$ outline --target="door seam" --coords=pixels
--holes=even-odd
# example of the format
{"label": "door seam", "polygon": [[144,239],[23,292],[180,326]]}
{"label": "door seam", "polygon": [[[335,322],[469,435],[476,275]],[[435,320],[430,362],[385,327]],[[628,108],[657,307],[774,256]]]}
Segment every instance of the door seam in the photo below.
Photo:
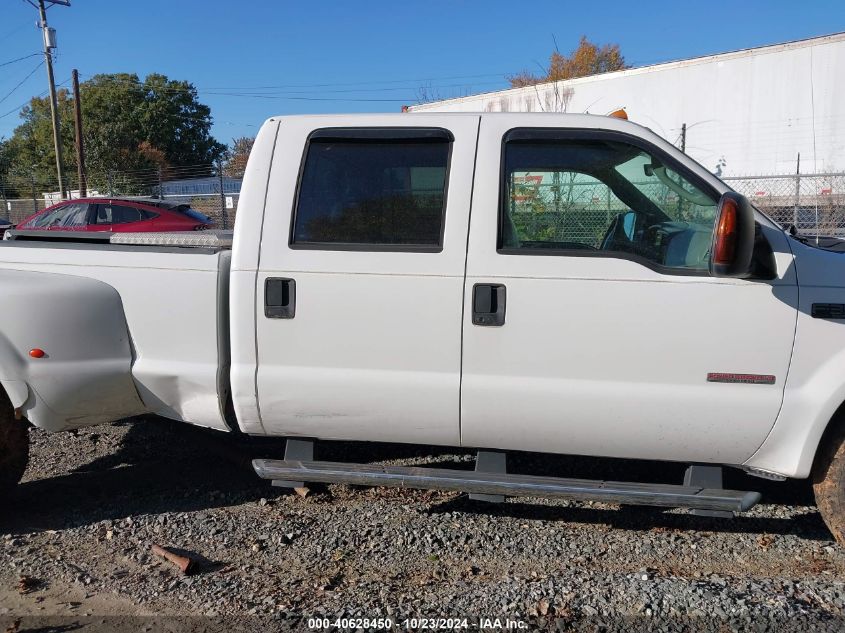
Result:
{"label": "door seam", "polygon": [[263,432],[267,436],[267,431],[264,425],[261,410],[261,401],[259,391],[259,366],[260,368],[258,333],[258,320],[259,276],[261,269],[261,255],[265,220],[267,211],[267,202],[272,175],[272,172],[276,157],[275,153],[281,122],[279,122],[275,133],[265,188],[260,229],[258,239],[258,247],[256,267],[254,278],[253,307],[254,341],[255,365],[253,380],[253,388],[255,396],[255,403],[258,420]]}
{"label": "door seam", "polygon": [[466,309],[467,278],[469,249],[469,244],[471,229],[471,218],[474,200],[474,192],[476,181],[476,173],[482,116],[478,116],[478,123],[474,156],[469,206],[467,217],[466,244],[461,302],[460,345],[459,386],[458,433],[459,446],[464,446],[462,433],[463,379],[463,367],[465,350],[464,339],[464,333],[467,326],[465,317]]}

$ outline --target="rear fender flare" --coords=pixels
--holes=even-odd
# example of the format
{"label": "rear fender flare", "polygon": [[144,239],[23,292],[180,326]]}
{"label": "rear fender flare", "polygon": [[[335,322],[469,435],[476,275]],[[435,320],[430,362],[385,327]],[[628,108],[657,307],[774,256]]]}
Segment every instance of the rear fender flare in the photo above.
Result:
{"label": "rear fender flare", "polygon": [[[35,425],[53,431],[74,428],[116,420],[145,412],[146,408],[140,399],[132,375],[133,352],[121,297],[115,288],[102,281],[74,275],[17,270],[0,270],[0,285],[8,294],[9,302],[0,313],[0,381],[15,406]],[[47,353],[42,357],[30,358],[29,349],[40,347]]]}

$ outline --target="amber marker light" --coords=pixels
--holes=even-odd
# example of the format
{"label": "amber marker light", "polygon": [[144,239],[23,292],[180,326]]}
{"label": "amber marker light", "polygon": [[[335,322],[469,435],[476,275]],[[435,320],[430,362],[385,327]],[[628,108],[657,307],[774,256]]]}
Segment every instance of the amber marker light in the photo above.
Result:
{"label": "amber marker light", "polygon": [[42,358],[46,355],[44,351],[45,350],[43,350],[39,348],[34,348],[29,351],[29,355],[33,358]]}
{"label": "amber marker light", "polygon": [[715,245],[713,256],[714,264],[728,266],[733,262],[736,251],[737,239],[738,214],[739,210],[736,201],[732,199],[726,199],[724,203],[722,211],[718,219],[718,224],[716,228]]}

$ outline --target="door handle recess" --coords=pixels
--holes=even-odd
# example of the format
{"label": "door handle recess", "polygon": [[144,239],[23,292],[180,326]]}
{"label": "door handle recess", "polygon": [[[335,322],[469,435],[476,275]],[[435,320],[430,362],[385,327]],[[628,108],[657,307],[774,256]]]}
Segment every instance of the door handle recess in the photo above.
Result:
{"label": "door handle recess", "polygon": [[482,326],[502,326],[505,322],[506,300],[506,287],[502,284],[475,284],[473,287],[472,324]]}
{"label": "door handle recess", "polygon": [[268,318],[291,319],[295,317],[296,297],[296,285],[294,279],[286,278],[267,278],[265,281],[265,316]]}

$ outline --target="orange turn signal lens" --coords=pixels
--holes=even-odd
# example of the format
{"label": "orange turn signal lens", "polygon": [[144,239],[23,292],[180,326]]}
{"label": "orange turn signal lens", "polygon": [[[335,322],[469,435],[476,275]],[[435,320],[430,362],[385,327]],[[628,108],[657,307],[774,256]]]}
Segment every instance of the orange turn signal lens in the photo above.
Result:
{"label": "orange turn signal lens", "polygon": [[713,258],[714,263],[720,265],[729,265],[733,262],[736,251],[737,239],[737,229],[739,208],[735,200],[729,198],[724,201],[716,228]]}
{"label": "orange turn signal lens", "polygon": [[39,348],[34,348],[29,351],[29,355],[33,358],[43,358],[45,355],[45,351]]}

